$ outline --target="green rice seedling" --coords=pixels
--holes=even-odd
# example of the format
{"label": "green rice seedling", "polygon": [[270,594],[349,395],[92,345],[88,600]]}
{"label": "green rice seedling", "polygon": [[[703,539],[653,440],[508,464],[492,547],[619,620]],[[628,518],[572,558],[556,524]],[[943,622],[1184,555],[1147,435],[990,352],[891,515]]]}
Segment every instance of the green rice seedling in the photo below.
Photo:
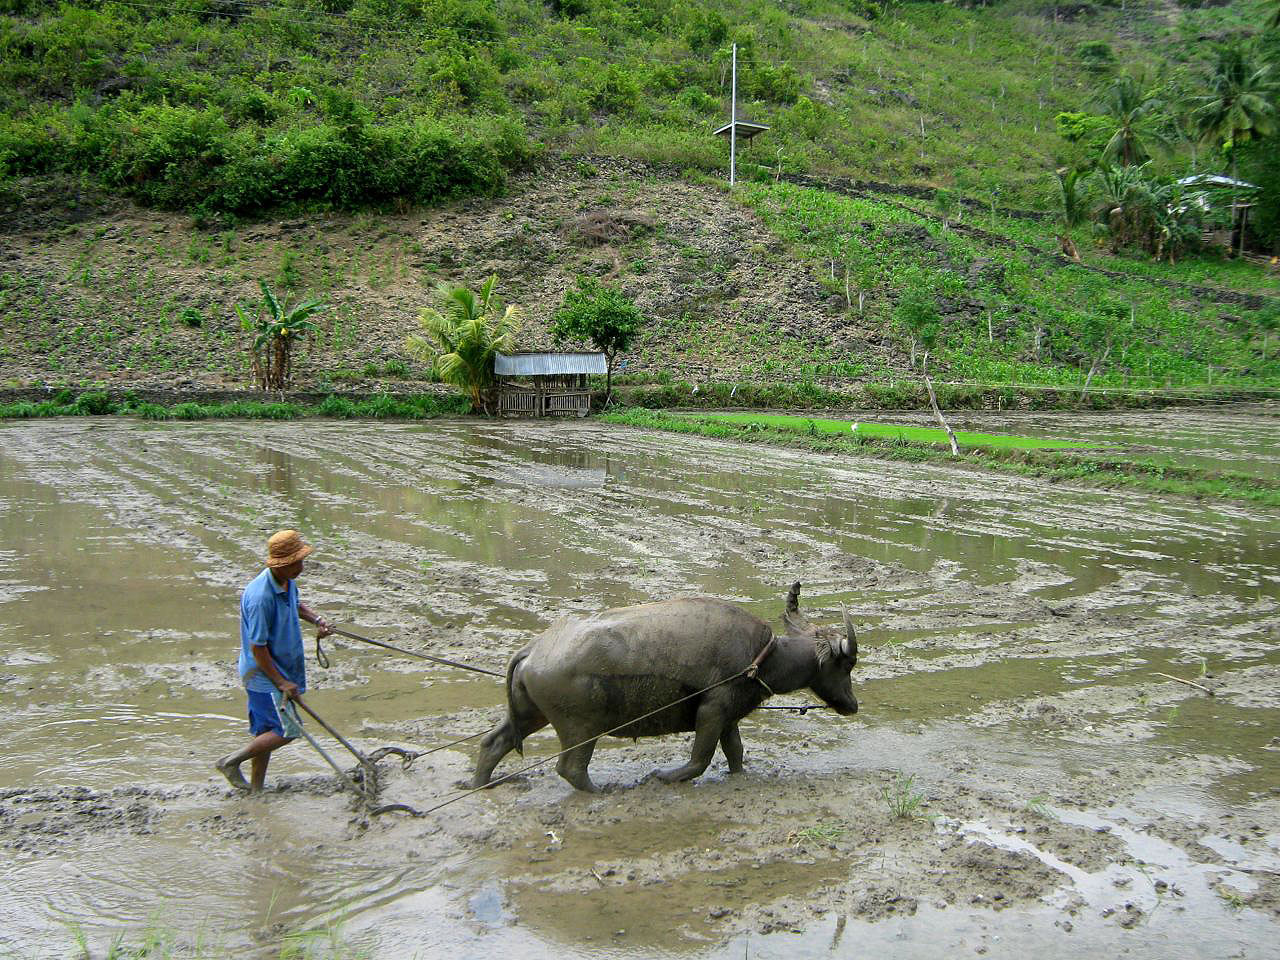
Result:
{"label": "green rice seedling", "polygon": [[1034,796],[1027,801],[1026,808],[1029,812],[1037,816],[1045,818],[1054,818],[1054,815],[1048,804],[1047,798],[1043,796]]}
{"label": "green rice seedling", "polygon": [[796,846],[804,842],[809,842],[826,844],[840,839],[848,833],[848,827],[840,823],[821,821],[793,832],[789,835],[788,840]]}
{"label": "green rice seedling", "polygon": [[882,797],[893,819],[933,819],[921,811],[927,800],[923,793],[915,788],[915,776],[898,773],[892,785],[883,788]]}

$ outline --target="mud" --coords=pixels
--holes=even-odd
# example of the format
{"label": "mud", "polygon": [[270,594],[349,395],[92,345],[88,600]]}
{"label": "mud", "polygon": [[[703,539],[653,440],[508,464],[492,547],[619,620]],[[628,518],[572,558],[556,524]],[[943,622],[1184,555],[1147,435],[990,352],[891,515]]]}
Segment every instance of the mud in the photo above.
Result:
{"label": "mud", "polygon": [[[152,922],[239,956],[277,955],[287,936],[341,925],[340,939],[377,956],[514,953],[526,957],[938,955],[942,950],[989,955],[1271,956],[1280,891],[1278,515],[1249,507],[1061,489],[1018,478],[979,478],[931,466],[871,463],[583,424],[151,424],[94,420],[0,425],[0,848],[0,925],[18,956],[66,956],[74,923],[93,945],[142,936]],[[302,741],[276,755],[263,797],[235,796],[210,765],[246,737],[233,663],[238,589],[256,572],[264,534],[282,525],[302,528],[318,547],[300,586],[311,605],[356,631],[493,669],[554,616],[698,590],[733,599],[776,621],[790,580],[802,579],[811,618],[834,624],[846,605],[860,631],[859,715],[759,713],[743,724],[747,773],[730,777],[719,759],[699,782],[671,787],[645,778],[688,753],[687,737],[601,743],[592,766],[605,795],[576,795],[547,765],[420,819],[366,816]],[[366,749],[391,742],[424,750],[487,729],[504,706],[499,683],[333,640],[328,672],[310,663],[311,706]],[[422,757],[408,769],[383,761],[381,800],[425,807],[458,794],[472,767],[471,742]],[[1205,436],[1239,437],[1237,421],[1198,413]],[[526,742],[528,761],[551,756],[557,741],[545,731]],[[1157,673],[1205,684],[1213,697]]]}

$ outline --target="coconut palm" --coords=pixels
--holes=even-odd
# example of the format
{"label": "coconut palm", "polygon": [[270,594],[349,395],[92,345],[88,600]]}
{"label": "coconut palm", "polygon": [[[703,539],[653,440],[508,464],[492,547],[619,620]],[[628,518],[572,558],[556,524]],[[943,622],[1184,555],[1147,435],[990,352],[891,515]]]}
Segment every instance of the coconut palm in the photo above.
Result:
{"label": "coconut palm", "polygon": [[[1203,142],[1226,149],[1229,155],[1231,179],[1236,182],[1238,146],[1242,143],[1272,134],[1276,127],[1276,109],[1273,99],[1278,89],[1269,64],[1262,62],[1252,44],[1238,41],[1221,46],[1210,78],[1208,94],[1195,98],[1191,118]],[[1233,220],[1236,209],[1236,200],[1233,193],[1232,206]],[[1243,249],[1244,237],[1241,229],[1240,244]]]}
{"label": "coconut palm", "polygon": [[495,292],[497,276],[493,275],[483,282],[479,290],[474,291],[464,285],[452,286],[442,283],[437,288],[439,308],[423,308],[418,321],[425,334],[408,337],[407,346],[414,353],[430,362],[434,371],[441,381],[458,387],[468,394],[475,408],[487,410],[486,393],[494,384],[494,361],[496,353],[512,351],[523,316],[519,307],[505,305]]}
{"label": "coconut palm", "polygon": [[1271,98],[1277,93],[1277,84],[1270,65],[1261,61],[1253,46],[1238,41],[1220,46],[1217,59],[1209,80],[1209,93],[1195,98],[1191,116],[1202,141],[1217,146],[1230,146],[1231,177],[1235,180],[1236,158],[1236,145],[1269,135],[1276,130],[1276,108]]}
{"label": "coconut palm", "polygon": [[1114,78],[1094,96],[1094,103],[1114,121],[1116,128],[1103,150],[1102,160],[1107,163],[1119,162],[1123,166],[1139,165],[1151,159],[1153,147],[1163,149],[1168,147],[1168,139],[1160,130],[1163,120],[1164,103],[1159,97],[1147,91],[1142,78],[1123,73]]}

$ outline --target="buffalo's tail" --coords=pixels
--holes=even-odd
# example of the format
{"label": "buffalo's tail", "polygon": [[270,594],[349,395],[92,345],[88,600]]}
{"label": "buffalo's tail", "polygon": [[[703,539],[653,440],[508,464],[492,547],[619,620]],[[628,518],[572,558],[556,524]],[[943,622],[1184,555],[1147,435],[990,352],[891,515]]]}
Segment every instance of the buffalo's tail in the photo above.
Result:
{"label": "buffalo's tail", "polygon": [[[516,677],[516,671],[529,655],[530,649],[526,647],[512,656],[508,663],[506,673],[506,687],[509,721],[511,725],[512,737],[514,741],[514,749],[523,757],[523,740],[526,735],[526,731],[520,721],[528,713],[528,705],[526,701],[524,710],[520,709],[516,701],[515,685],[518,681]],[[527,692],[524,697],[527,702]]]}

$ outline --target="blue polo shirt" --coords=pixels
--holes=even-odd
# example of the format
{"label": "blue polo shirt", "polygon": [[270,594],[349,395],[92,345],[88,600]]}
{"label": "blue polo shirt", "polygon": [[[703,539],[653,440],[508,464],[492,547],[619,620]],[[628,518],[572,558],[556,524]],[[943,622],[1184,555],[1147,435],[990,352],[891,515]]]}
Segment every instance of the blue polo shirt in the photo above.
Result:
{"label": "blue polo shirt", "polygon": [[305,692],[305,657],[298,612],[299,596],[295,582],[290,580],[286,587],[278,586],[269,568],[263,570],[244,590],[241,600],[241,648],[238,664],[239,674],[247,690],[269,692],[277,689],[271,680],[259,669],[250,647],[265,645],[281,674],[288,680],[298,685],[300,692]]}

